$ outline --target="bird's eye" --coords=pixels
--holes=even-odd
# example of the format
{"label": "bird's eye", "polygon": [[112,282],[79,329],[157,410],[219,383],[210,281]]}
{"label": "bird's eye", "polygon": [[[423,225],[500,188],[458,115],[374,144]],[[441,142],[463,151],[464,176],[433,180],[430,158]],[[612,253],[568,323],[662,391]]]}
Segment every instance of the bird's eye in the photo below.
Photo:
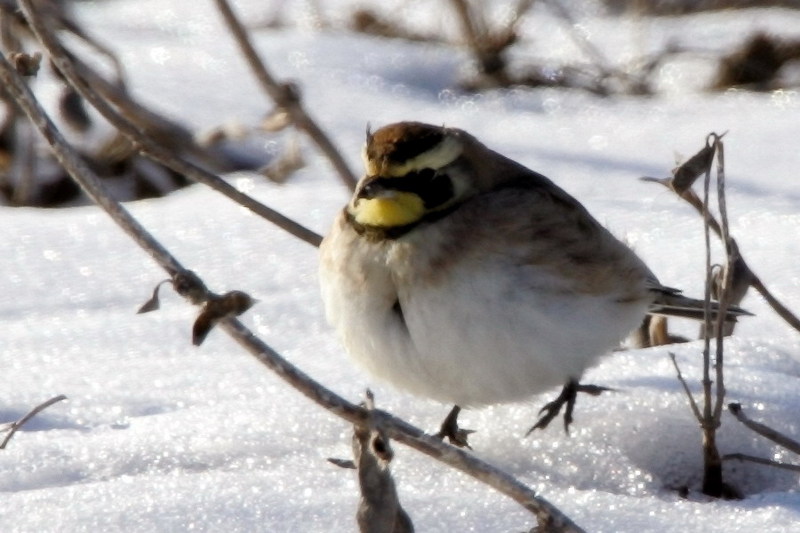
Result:
{"label": "bird's eye", "polygon": [[418,180],[421,184],[433,180],[436,176],[436,170],[429,168],[425,168],[416,172],[412,173],[411,179]]}
{"label": "bird's eye", "polygon": [[454,192],[452,182],[447,174],[440,173],[433,169],[429,168],[425,168],[413,173],[413,175],[407,176],[413,184],[413,191],[420,196],[424,203],[426,209],[433,209],[442,205],[452,199]]}

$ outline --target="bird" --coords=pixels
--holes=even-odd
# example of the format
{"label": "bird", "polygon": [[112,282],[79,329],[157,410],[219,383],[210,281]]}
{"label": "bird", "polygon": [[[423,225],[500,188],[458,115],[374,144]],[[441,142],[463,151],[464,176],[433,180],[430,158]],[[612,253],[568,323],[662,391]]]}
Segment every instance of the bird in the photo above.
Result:
{"label": "bird", "polygon": [[[703,318],[703,301],[684,297],[678,290],[664,286],[638,256],[593,217],[581,203],[544,176],[495,151],[462,129],[405,121],[368,131],[362,154],[365,170],[349,202],[340,212],[320,246],[319,278],[324,309],[328,320],[351,357],[374,376],[412,394],[454,405],[437,435],[465,447],[470,430],[459,429],[457,419],[461,409],[521,401],[561,385],[561,394],[540,411],[540,420],[531,429],[545,428],[566,404],[564,424],[568,432],[577,393],[601,394],[609,388],[579,383],[584,372],[640,325],[647,313]],[[732,318],[747,312],[735,307],[727,311]]]}

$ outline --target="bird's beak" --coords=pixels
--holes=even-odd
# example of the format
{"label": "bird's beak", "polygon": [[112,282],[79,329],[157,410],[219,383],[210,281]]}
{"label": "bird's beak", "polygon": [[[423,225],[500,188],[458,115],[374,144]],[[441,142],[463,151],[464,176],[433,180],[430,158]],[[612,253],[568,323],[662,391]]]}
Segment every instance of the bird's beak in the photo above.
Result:
{"label": "bird's beak", "polygon": [[388,188],[381,182],[380,178],[373,178],[365,183],[357,192],[355,197],[356,201],[364,199],[373,199],[383,197],[389,197],[394,196],[395,190]]}

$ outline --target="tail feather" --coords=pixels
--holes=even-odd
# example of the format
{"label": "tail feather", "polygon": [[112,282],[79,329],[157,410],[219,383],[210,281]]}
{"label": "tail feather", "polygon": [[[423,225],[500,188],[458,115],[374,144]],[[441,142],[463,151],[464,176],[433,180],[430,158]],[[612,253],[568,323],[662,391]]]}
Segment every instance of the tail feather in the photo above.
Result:
{"label": "tail feather", "polygon": [[[650,314],[688,318],[698,320],[704,320],[705,316],[704,312],[705,306],[705,301],[686,297],[673,292],[659,292],[648,310]],[[727,307],[725,315],[725,321],[736,321],[737,317],[742,316],[753,316],[753,314],[737,306],[732,305]],[[711,320],[716,320],[720,307],[718,302],[712,301],[710,304]]]}

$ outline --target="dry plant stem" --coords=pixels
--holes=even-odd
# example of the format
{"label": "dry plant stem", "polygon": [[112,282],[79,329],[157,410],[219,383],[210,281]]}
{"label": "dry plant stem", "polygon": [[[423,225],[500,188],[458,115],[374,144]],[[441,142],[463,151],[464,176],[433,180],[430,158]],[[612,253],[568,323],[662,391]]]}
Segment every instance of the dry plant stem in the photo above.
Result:
{"label": "dry plant stem", "polygon": [[490,67],[491,58],[487,54],[493,55],[491,51],[486,49],[485,43],[489,37],[488,30],[485,26],[485,20],[476,16],[470,8],[467,0],[451,0],[454,9],[460,21],[467,43],[479,65],[481,69],[485,74],[496,75],[505,75],[502,68],[496,71],[497,65]]}
{"label": "dry plant stem", "polygon": [[711,390],[712,382],[710,376],[711,362],[710,349],[711,313],[710,309],[711,293],[712,271],[710,237],[710,213],[709,209],[710,169],[705,172],[703,195],[704,234],[705,256],[705,266],[706,278],[704,298],[704,332],[703,365],[703,374],[702,383],[704,400],[701,424],[705,433],[711,419],[712,409],[712,397]]}
{"label": "dry plant stem", "polygon": [[374,415],[375,406],[373,394],[367,389],[364,405],[368,412],[367,425],[354,425],[354,433],[352,441],[352,447],[361,496],[356,516],[360,531],[364,533],[412,533],[414,529],[411,519],[403,508],[398,496],[395,482],[391,473],[390,464],[394,456],[390,439]]}
{"label": "dry plant stem", "polygon": [[[716,444],[716,432],[721,424],[721,412],[725,394],[723,356],[724,358],[724,319],[730,285],[730,268],[724,268],[723,281],[719,296],[719,310],[715,330],[715,359],[714,364],[716,388],[713,394],[710,376],[711,359],[710,352],[710,312],[711,288],[713,276],[710,245],[711,221],[709,205],[710,165],[705,174],[704,185],[704,232],[706,256],[705,323],[703,361],[703,382],[704,398],[702,427],[703,435],[703,456],[704,460],[703,493],[715,497],[722,497],[725,488],[722,477],[722,459]],[[728,266],[732,265],[730,240],[724,192],[724,151],[723,144],[718,136],[713,135],[713,147],[717,155],[717,177],[716,175],[721,236],[726,245],[726,261]]]}
{"label": "dry plant stem", "polygon": [[766,438],[772,441],[786,449],[796,454],[800,454],[800,442],[796,441],[761,423],[752,420],[747,417],[739,404],[733,403],[728,406],[730,411],[740,422],[753,431]]}
{"label": "dry plant stem", "polygon": [[[106,95],[114,95],[115,104],[122,110],[135,106],[134,113],[128,112],[127,116],[136,116],[147,111],[127,99],[127,104],[121,93],[111,84],[85,66],[81,65],[77,58],[70,58],[38,12],[32,8],[31,0],[20,0],[20,6],[34,33],[50,55],[51,60],[61,72],[66,80],[114,126],[145,154],[157,161],[192,180],[208,186],[302,240],[314,246],[318,246],[323,237],[241,192],[221,178],[193,164],[178,158],[142,133],[141,129],[108,104],[106,100],[95,91],[94,87],[105,87]],[[83,67],[79,75],[75,68],[76,62]]]}
{"label": "dry plant stem", "polygon": [[[536,516],[543,531],[578,532],[582,530],[559,510],[540,497],[532,490],[508,474],[464,451],[427,434],[420,429],[386,412],[375,410],[372,414],[391,439],[410,447],[471,476],[516,501]],[[227,319],[219,325],[260,362],[275,372],[294,388],[319,405],[353,424],[366,424],[368,415],[367,411],[338,396],[289,363],[254,335],[237,319]]]}
{"label": "dry plant stem", "polygon": [[732,454],[726,454],[723,458],[723,460],[737,460],[755,463],[796,472],[800,472],[800,465],[782,463],[771,460],[745,454],[739,453],[734,453]]}
{"label": "dry plant stem", "polygon": [[578,26],[575,22],[567,9],[560,0],[546,0],[545,3],[565,24],[570,36],[575,44],[598,66],[603,74],[607,75],[613,71],[609,66],[606,58],[597,47],[592,44],[585,36],[577,31]]}
{"label": "dry plant stem", "polygon": [[[0,81],[50,145],[58,160],[93,200],[170,274],[184,271],[183,267],[117,202],[111,197],[102,183],[77,156],[45,113],[28,87],[4,57],[0,53]],[[510,475],[423,432],[419,429],[388,414],[380,412],[380,422],[390,437],[468,474],[515,500],[535,515],[543,527],[550,531],[578,532],[582,530],[560,511]],[[351,423],[364,424],[367,419],[366,411],[332,392],[292,365],[273,350],[236,319],[227,318],[219,325],[262,363],[281,377],[294,388],[326,409]]]}
{"label": "dry plant stem", "polygon": [[92,200],[106,210],[121,227],[130,236],[170,273],[184,270],[174,257],[153,238],[146,231],[129,213],[126,209],[110,197],[101,181],[74,152],[46,114],[30,90],[6,59],[0,53],[0,78],[6,90],[14,99],[35,127],[50,145],[55,156],[59,162],[81,186]]}
{"label": "dry plant stem", "polygon": [[[107,101],[96,92],[93,87],[105,87],[110,93],[118,93],[117,89],[97,75],[90,76],[91,85],[83,77],[92,71],[85,66],[78,75],[75,67],[76,59],[68,57],[60,43],[50,30],[47,23],[33,7],[31,0],[19,0],[20,6],[26,19],[37,37],[49,53],[51,59],[64,76],[67,81],[112,124],[148,156],[192,180],[205,184],[300,239],[314,246],[318,246],[322,239],[319,235],[241,192],[217,176],[199,167],[181,159],[164,149],[148,137],[133,123],[109,105]],[[117,105],[124,110],[121,94],[116,94]],[[128,100],[127,106],[136,105]]]}
{"label": "dry plant stem", "polygon": [[688,385],[684,377],[676,360],[675,354],[669,351],[669,355],[677,374],[677,377],[683,388],[685,393],[689,399],[690,407],[698,422],[702,423],[703,416],[693,395],[690,390]]}
{"label": "dry plant stem", "polygon": [[[776,298],[749,267],[740,255],[740,259],[746,269],[750,279],[750,284],[767,302],[780,317],[796,330],[800,332],[800,319],[794,314]],[[690,189],[678,195],[695,209],[699,214],[703,215],[704,211],[702,202],[693,191]],[[722,237],[722,232],[719,224],[709,213],[709,222],[713,231],[720,237]],[[644,180],[659,183],[670,188],[669,179],[665,180],[648,178]]]}
{"label": "dry plant stem", "polygon": [[715,135],[715,144],[717,159],[717,194],[720,217],[721,237],[725,247],[726,255],[726,265],[723,271],[723,276],[718,300],[719,306],[715,329],[716,335],[716,359],[715,363],[716,379],[716,395],[713,413],[713,419],[718,427],[721,423],[722,412],[726,392],[724,386],[724,356],[725,316],[729,303],[731,288],[733,266],[736,259],[733,255],[736,249],[732,242],[729,230],[725,188],[724,143]]}
{"label": "dry plant stem", "polygon": [[307,134],[329,160],[333,166],[341,180],[350,190],[354,189],[357,181],[344,159],[330,140],[304,109],[296,92],[287,84],[279,83],[268,70],[256,51],[245,29],[233,11],[227,0],[214,0],[223,18],[263,89],[275,103],[278,107],[284,109],[290,116],[293,124],[299,129]]}
{"label": "dry plant stem", "polygon": [[792,327],[800,332],[800,319],[794,314],[778,300],[773,295],[758,277],[751,271],[751,286],[762,295],[762,296],[778,315]]}
{"label": "dry plant stem", "polygon": [[0,444],[0,449],[5,449],[8,443],[16,432],[26,423],[40,412],[52,405],[58,402],[65,400],[67,397],[63,395],[59,395],[48,400],[37,406],[17,421],[11,424],[7,434]]}

